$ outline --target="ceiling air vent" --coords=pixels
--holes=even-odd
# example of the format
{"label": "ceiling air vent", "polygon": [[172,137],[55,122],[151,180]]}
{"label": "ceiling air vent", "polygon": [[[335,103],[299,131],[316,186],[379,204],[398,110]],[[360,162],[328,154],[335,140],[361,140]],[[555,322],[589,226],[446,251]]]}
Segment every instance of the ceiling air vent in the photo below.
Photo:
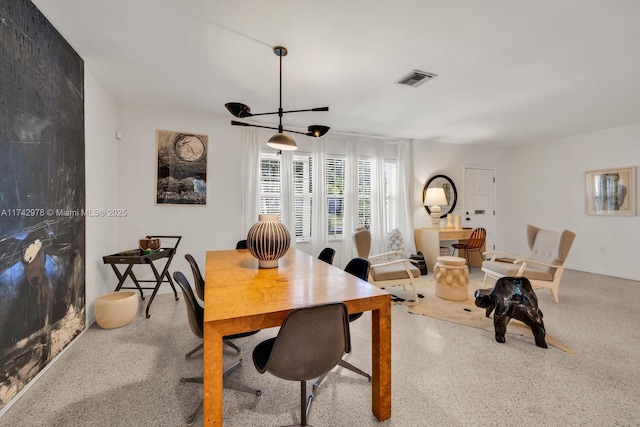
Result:
{"label": "ceiling air vent", "polygon": [[413,70],[413,71],[401,78],[396,83],[410,86],[415,87],[419,86],[424,83],[436,77],[437,74],[430,73],[418,70]]}

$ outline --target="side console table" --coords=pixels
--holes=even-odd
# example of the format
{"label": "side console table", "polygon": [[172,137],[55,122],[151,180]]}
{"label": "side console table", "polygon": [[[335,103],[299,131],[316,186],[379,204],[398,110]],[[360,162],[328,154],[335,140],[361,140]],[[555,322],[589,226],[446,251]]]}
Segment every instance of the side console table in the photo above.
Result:
{"label": "side console table", "polygon": [[[163,244],[165,239],[171,239],[176,241],[173,247],[164,247],[151,254],[144,254],[142,250],[138,249],[121,252],[103,257],[104,264],[110,264],[119,281],[115,289],[116,292],[122,289],[137,289],[140,293],[142,301],[146,299],[142,290],[153,290],[152,294],[147,304],[146,311],[146,318],[150,318],[149,309],[162,283],[169,283],[173,290],[176,301],[179,299],[176,289],[171,278],[168,270],[182,236],[145,236],[148,238],[159,238]],[[137,279],[133,271],[133,267],[138,264],[144,264],[149,265],[155,277],[155,280],[141,280]],[[166,262],[160,273],[153,262],[166,258]],[[123,286],[127,278],[131,278],[136,287],[129,287]],[[144,287],[139,284],[149,282],[156,284],[151,287]],[[127,266],[123,274],[117,267],[118,264]]]}

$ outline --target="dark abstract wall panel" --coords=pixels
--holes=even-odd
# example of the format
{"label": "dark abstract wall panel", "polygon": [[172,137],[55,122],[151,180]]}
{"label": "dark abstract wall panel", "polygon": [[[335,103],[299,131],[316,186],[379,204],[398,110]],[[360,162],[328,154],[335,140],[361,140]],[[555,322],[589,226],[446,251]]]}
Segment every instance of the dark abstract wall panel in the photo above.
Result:
{"label": "dark abstract wall panel", "polygon": [[31,2],[27,0],[0,0],[0,409],[85,328],[85,223],[83,212],[85,205],[84,112],[83,61]]}

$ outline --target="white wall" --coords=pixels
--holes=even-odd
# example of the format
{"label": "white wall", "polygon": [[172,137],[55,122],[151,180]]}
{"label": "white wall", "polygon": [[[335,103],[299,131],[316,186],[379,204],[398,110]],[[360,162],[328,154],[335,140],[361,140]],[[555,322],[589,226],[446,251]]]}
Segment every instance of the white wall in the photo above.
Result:
{"label": "white wall", "polygon": [[[126,106],[120,110],[120,121],[123,137],[119,144],[118,162],[119,194],[118,207],[127,209],[128,216],[118,221],[118,250],[132,249],[138,247],[138,240],[146,235],[181,235],[182,239],[170,269],[171,273],[177,270],[182,271],[191,280],[189,265],[184,259],[184,254],[191,253],[203,269],[206,250],[233,249],[238,240],[242,239],[240,212],[241,202],[240,174],[241,128],[230,126],[230,118],[206,114],[146,107]],[[155,205],[156,133],[158,129],[209,134],[207,178],[207,206]],[[136,277],[150,279],[152,274],[147,266],[135,266]],[[163,292],[169,290],[168,285],[163,285]]]}
{"label": "white wall", "polygon": [[[529,223],[552,229],[570,229],[578,234],[566,265],[570,268],[622,277],[639,278],[638,269],[633,267],[630,235],[640,227],[637,217],[589,217],[583,213],[583,170],[634,164],[631,160],[639,158],[640,150],[634,142],[640,135],[640,125],[626,127],[508,149],[445,144],[428,141],[413,141],[414,165],[414,227],[429,227],[429,218],[422,205],[422,189],[428,178],[436,174],[447,174],[457,185],[459,198],[455,213],[462,214],[464,166],[488,167],[496,170],[497,214],[496,248],[520,254],[528,252],[524,238],[524,226]],[[128,209],[128,217],[117,220],[118,250],[134,248],[139,238],[148,234],[178,234],[184,236],[171,270],[190,271],[183,255],[191,252],[199,263],[204,264],[204,252],[209,249],[233,248],[236,241],[244,237],[240,219],[240,186],[241,138],[239,128],[230,126],[228,117],[147,107],[127,106],[120,110],[119,127],[125,136],[118,144],[118,207]],[[163,129],[209,134],[208,173],[208,203],[206,207],[184,206],[155,206],[154,201],[155,179],[155,131]],[[108,271],[109,289],[115,285],[115,277]],[[607,254],[600,254],[600,246],[606,246]],[[113,252],[102,250],[100,256]]]}
{"label": "white wall", "polygon": [[[118,143],[114,135],[118,127],[118,109],[114,101],[85,66],[85,157],[86,209],[106,209],[118,207],[118,198],[117,185],[119,180],[118,163]],[[87,326],[94,321],[93,307],[96,297],[113,290],[117,281],[110,267],[102,263],[102,256],[116,252],[118,245],[119,225],[117,220],[112,218],[86,217],[86,310]]]}
{"label": "white wall", "polygon": [[[450,177],[456,186],[458,198],[453,214],[463,215],[464,195],[463,183],[464,179],[464,167],[480,167],[496,169],[496,180],[500,181],[505,162],[505,152],[501,149],[481,147],[470,145],[458,145],[419,140],[413,140],[414,174],[414,228],[429,228],[431,224],[429,216],[423,205],[422,195],[424,187],[430,177],[440,174]],[[501,196],[497,185],[496,203],[498,208],[496,213],[497,221],[501,219],[500,208]],[[497,232],[499,235],[499,224]]]}
{"label": "white wall", "polygon": [[[640,220],[636,217],[586,216],[584,208],[584,172],[587,170],[638,165],[640,157],[640,124],[611,129],[508,149],[504,184],[499,192],[507,202],[504,207],[505,215],[499,226],[502,230],[498,244],[511,252],[527,254],[528,250],[523,236],[526,223],[555,230],[569,229],[577,235],[566,263],[567,268],[632,279],[640,281],[640,264],[635,244],[640,233]],[[601,247],[606,248],[606,253],[601,253]]]}

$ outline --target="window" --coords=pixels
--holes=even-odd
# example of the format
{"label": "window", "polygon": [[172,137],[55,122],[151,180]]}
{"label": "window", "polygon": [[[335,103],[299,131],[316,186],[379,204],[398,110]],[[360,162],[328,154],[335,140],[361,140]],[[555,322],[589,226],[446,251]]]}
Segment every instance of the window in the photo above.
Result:
{"label": "window", "polygon": [[280,159],[275,153],[261,152],[260,167],[259,202],[259,214],[270,214],[281,215],[281,174]]}
{"label": "window", "polygon": [[397,165],[395,160],[385,160],[384,167],[384,178],[385,210],[386,223],[385,226],[385,231],[388,232],[398,227],[397,222],[398,203],[397,173]]}
{"label": "window", "polygon": [[371,194],[372,172],[372,163],[370,159],[362,159],[358,161],[358,214],[359,226],[370,227],[371,225]]}
{"label": "window", "polygon": [[343,236],[344,202],[345,173],[346,163],[344,158],[327,156],[325,165],[326,185],[326,192],[328,212],[328,234],[330,239],[340,240]]}
{"label": "window", "polygon": [[308,154],[301,153],[293,156],[293,182],[294,204],[294,221],[296,242],[309,242],[311,239],[311,219],[313,178],[312,175],[312,157]]}
{"label": "window", "polygon": [[[301,153],[293,156],[293,162],[292,166],[293,176],[294,229],[292,233],[295,237],[296,242],[307,242],[311,240],[312,173],[312,158],[310,154]],[[261,152],[260,167],[260,193],[259,214],[274,214],[281,217],[282,203],[282,192],[281,157],[272,152]]]}

